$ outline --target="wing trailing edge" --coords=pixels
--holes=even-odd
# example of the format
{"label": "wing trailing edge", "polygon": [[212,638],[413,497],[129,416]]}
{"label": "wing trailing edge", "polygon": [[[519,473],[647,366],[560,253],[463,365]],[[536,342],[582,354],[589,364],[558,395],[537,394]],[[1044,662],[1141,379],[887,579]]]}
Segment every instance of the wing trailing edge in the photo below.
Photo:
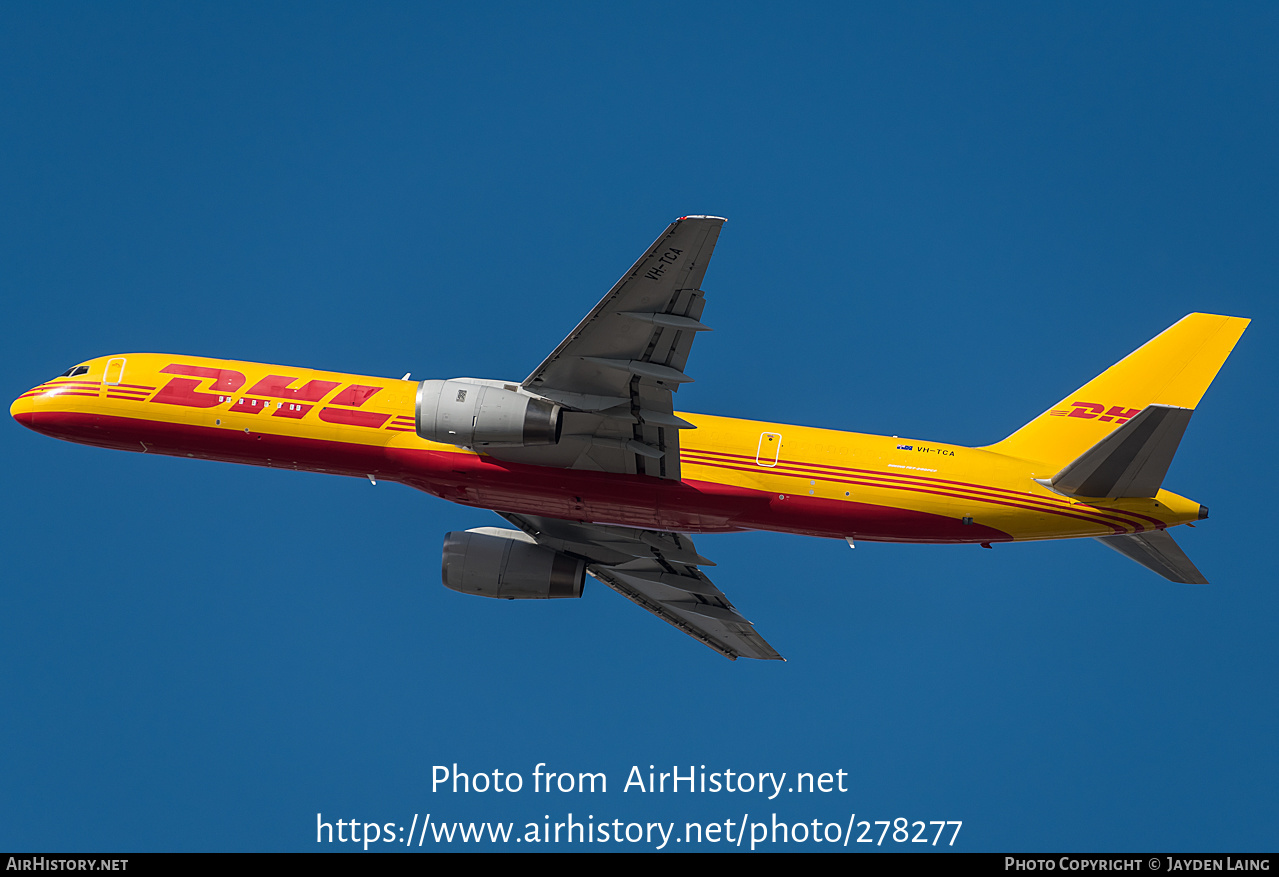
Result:
{"label": "wing trailing edge", "polygon": [[714,565],[698,553],[691,538],[686,534],[571,521],[500,512],[501,516],[520,529],[526,538],[552,550],[585,561],[587,573],[627,599],[730,660],[742,657],[764,660],[785,660],[698,567]]}

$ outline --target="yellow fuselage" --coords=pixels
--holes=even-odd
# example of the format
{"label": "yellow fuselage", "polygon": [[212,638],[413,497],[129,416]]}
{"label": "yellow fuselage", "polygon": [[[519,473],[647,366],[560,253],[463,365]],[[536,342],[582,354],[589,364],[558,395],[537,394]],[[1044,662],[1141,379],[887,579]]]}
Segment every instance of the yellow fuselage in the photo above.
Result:
{"label": "yellow fuselage", "polygon": [[680,413],[697,428],[681,432],[680,480],[507,463],[471,450],[424,440],[415,433],[415,382],[283,366],[163,354],[129,354],[88,360],[85,373],[51,380],[21,395],[10,412],[24,426],[62,439],[112,448],[398,481],[453,501],[507,512],[689,532],[759,529],[874,541],[969,543],[1102,536],[1139,532],[1195,521],[1201,514],[1199,504],[1161,489],[1155,498],[1087,501],[1062,496],[1034,481],[1051,478],[1060,467],[979,448],[730,418]]}

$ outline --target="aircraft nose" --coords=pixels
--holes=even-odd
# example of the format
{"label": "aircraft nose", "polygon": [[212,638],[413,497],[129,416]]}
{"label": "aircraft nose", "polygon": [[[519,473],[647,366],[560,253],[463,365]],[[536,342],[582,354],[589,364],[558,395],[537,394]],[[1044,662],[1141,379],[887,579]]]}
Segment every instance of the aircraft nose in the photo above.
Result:
{"label": "aircraft nose", "polygon": [[33,427],[33,417],[36,405],[36,399],[42,390],[43,384],[26,392],[15,399],[10,407],[10,414],[17,422],[29,428]]}

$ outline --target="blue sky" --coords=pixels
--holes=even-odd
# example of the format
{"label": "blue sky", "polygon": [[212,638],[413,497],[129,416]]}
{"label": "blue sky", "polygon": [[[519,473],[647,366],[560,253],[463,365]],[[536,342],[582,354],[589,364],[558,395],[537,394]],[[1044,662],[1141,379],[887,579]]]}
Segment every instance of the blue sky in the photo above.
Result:
{"label": "blue sky", "polygon": [[[415,813],[438,820],[554,821],[568,814],[621,821],[823,820],[963,820],[956,850],[1243,850],[1275,848],[1277,604],[1268,538],[1277,277],[1279,13],[1272,4],[960,4],[763,6],[747,4],[197,5],[10,5],[0,29],[0,276],[8,318],[0,373],[10,398],[85,358],[126,351],[170,351],[390,376],[523,378],[675,216],[698,212],[729,217],[706,279],[706,322],[677,403],[684,410],[980,445],[997,440],[1192,310],[1255,319],[1198,410],[1166,485],[1211,507],[1212,519],[1176,536],[1213,585],[1177,587],[1090,541],[970,547],[845,544],[771,533],[700,537],[717,583],[789,662],[727,662],[593,582],[582,601],[511,603],[462,597],[439,585],[439,548],[445,531],[500,524],[497,517],[388,484],[111,452],[53,441],[10,423],[2,430],[4,587],[0,588],[0,848],[37,850],[317,850],[314,818],[407,825]],[[824,795],[645,795],[620,789],[632,765],[758,772],[847,771],[849,791]],[[454,795],[430,790],[433,765],[471,771],[604,771],[607,795]]]}

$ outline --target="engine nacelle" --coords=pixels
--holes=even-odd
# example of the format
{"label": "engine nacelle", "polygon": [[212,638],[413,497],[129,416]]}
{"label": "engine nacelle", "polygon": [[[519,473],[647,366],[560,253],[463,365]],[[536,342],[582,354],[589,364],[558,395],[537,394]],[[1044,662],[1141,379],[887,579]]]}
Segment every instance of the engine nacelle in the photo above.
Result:
{"label": "engine nacelle", "polygon": [[479,528],[474,530],[446,533],[443,549],[442,576],[444,586],[462,593],[505,599],[547,599],[580,597],[584,590],[585,562],[537,544],[522,532],[495,528]]}
{"label": "engine nacelle", "polygon": [[419,384],[416,408],[416,431],[419,436],[432,441],[469,447],[482,446],[536,446],[557,444],[561,430],[561,406],[520,393],[513,386],[494,381],[481,381],[470,379],[425,380]]}

